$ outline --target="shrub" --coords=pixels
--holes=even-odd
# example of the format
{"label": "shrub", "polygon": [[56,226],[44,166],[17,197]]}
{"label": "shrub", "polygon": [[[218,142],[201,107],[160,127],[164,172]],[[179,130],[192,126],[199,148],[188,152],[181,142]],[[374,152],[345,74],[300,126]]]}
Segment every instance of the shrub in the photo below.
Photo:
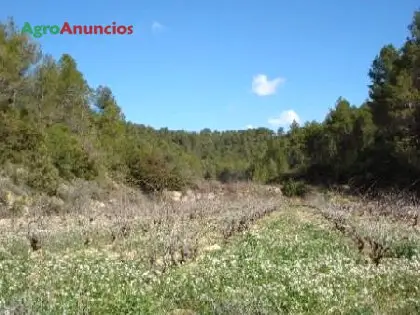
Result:
{"label": "shrub", "polygon": [[35,164],[30,173],[28,179],[28,185],[33,188],[39,191],[45,192],[49,195],[54,195],[56,191],[59,181],[59,173],[57,169],[52,165],[48,163],[42,164],[44,163],[40,162]]}
{"label": "shrub", "polygon": [[161,191],[165,189],[172,190],[181,190],[186,186],[187,182],[186,180],[176,168],[171,168],[161,157],[152,155],[141,157],[140,155],[132,158],[129,162],[129,182],[141,188],[145,192]]}
{"label": "shrub", "polygon": [[247,176],[245,171],[237,170],[232,170],[225,167],[223,170],[218,173],[217,177],[220,182],[225,183],[229,183],[234,182],[243,181],[247,179]]}
{"label": "shrub", "polygon": [[418,244],[415,243],[417,242],[411,241],[401,241],[403,242],[398,242],[392,246],[391,250],[390,251],[390,255],[391,257],[412,259],[411,258],[417,255],[418,248]]}
{"label": "shrub", "polygon": [[76,177],[89,180],[98,175],[98,167],[85,151],[75,136],[70,133],[67,126],[58,124],[51,127],[48,131],[48,135],[46,145],[53,164],[59,172],[60,177],[65,179],[70,180]]}
{"label": "shrub", "polygon": [[291,179],[289,179],[284,183],[282,191],[285,196],[290,197],[296,196],[301,197],[303,197],[307,192],[307,187],[304,182],[299,181],[295,181]]}

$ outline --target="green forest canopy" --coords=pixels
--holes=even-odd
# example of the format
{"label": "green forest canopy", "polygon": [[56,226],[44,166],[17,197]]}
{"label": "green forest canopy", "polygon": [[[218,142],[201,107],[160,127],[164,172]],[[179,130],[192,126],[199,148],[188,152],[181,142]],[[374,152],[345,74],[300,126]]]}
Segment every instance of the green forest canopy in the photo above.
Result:
{"label": "green forest canopy", "polygon": [[370,70],[369,99],[359,106],[351,105],[345,98],[340,97],[323,122],[308,122],[301,126],[294,122],[286,134],[281,128],[277,132],[264,128],[234,131],[212,131],[204,128],[201,132],[173,131],[164,128],[159,130],[127,121],[116,101],[110,88],[105,86],[90,87],[77,67],[77,62],[66,53],[58,60],[40,51],[38,44],[17,29],[12,19],[0,25],[0,163],[19,166],[31,171],[25,179],[27,185],[41,191],[54,194],[59,182],[77,178],[96,180],[105,176],[140,187],[144,190],[180,189],[198,179],[249,180],[266,183],[280,181],[285,177],[293,175],[315,183],[349,183],[355,185],[369,185],[374,182],[381,186],[409,185],[419,178],[420,172],[420,11],[416,11],[409,27],[409,36],[400,48],[389,45],[382,47],[373,61]]}

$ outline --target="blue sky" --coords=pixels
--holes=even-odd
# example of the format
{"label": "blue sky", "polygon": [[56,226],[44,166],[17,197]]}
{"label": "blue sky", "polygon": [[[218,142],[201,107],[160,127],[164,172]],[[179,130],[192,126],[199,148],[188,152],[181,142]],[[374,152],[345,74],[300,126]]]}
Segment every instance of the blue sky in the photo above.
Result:
{"label": "blue sky", "polygon": [[91,86],[106,85],[111,88],[128,120],[160,128],[195,130],[206,128],[221,130],[232,129],[244,129],[249,125],[276,129],[298,115],[299,121],[322,120],[340,95],[359,106],[367,97],[368,71],[373,59],[383,45],[390,43],[400,46],[408,34],[407,27],[414,11],[420,7],[417,0],[364,0],[342,1],[322,0],[318,1],[304,0],[285,1],[275,0],[190,0],[98,1],[76,0],[71,2],[15,0],[3,2],[0,17],[3,21],[11,15],[20,28],[25,23],[49,25],[64,23],[92,25],[96,24],[107,25],[115,21],[119,25],[134,25],[134,34],[129,36],[45,35],[38,40],[44,51],[58,58],[63,53],[71,53]]}

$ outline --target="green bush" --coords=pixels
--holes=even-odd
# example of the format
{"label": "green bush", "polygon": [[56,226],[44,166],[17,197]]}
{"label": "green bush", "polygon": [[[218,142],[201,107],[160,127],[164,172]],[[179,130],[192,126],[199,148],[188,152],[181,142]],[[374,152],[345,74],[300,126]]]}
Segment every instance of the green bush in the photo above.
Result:
{"label": "green bush", "polygon": [[46,164],[44,165],[39,165],[35,168],[29,173],[28,184],[31,187],[39,191],[43,191],[49,195],[54,195],[58,186],[59,180],[59,172],[55,167],[50,164]]}
{"label": "green bush", "polygon": [[28,163],[29,175],[28,173],[27,183],[29,186],[39,191],[45,192],[49,195],[54,195],[60,181],[59,171],[57,169],[53,164],[50,157],[46,151],[46,147],[42,145],[38,149],[32,156]]}
{"label": "green bush", "polygon": [[59,172],[60,177],[69,180],[76,178],[81,178],[89,180],[94,179],[98,174],[98,169],[94,162],[84,150],[78,139],[72,134],[67,126],[60,124],[56,124],[48,129],[48,135],[46,143],[49,155],[51,156],[52,162]]}
{"label": "green bush", "polygon": [[284,195],[288,197],[292,197],[296,196],[298,197],[302,197],[306,194],[308,190],[307,187],[304,182],[300,181],[295,181],[291,179],[289,179],[283,184],[283,188],[282,191]]}
{"label": "green bush", "polygon": [[163,189],[174,190],[182,190],[187,184],[187,180],[182,176],[180,171],[176,167],[172,167],[163,159],[158,156],[152,155],[145,156],[138,155],[131,158],[128,164],[129,166],[129,182],[141,188],[145,192],[163,191]]}
{"label": "green bush", "polygon": [[417,255],[418,249],[418,244],[415,243],[417,242],[411,241],[404,241],[394,244],[391,248],[390,252],[388,256],[398,258],[405,258],[410,259],[415,256]]}

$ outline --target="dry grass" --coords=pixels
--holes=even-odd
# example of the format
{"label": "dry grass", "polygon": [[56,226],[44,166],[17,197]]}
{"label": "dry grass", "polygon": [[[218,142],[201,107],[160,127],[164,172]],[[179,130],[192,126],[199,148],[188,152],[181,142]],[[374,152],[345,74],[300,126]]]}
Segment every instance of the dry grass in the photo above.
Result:
{"label": "dry grass", "polygon": [[314,196],[304,204],[300,203],[296,204],[315,210],[315,213],[330,222],[332,228],[338,231],[350,239],[361,253],[368,257],[373,264],[379,265],[383,259],[404,257],[409,258],[416,256],[420,249],[420,228],[418,220],[420,213],[420,201],[412,195],[396,192],[378,195],[374,198],[361,197],[349,199],[342,195],[336,194],[329,198],[322,196]]}
{"label": "dry grass", "polygon": [[204,199],[191,202],[174,202],[159,198],[150,198],[130,188],[122,187],[111,192],[106,201],[93,200],[85,185],[80,185],[79,189],[71,188],[62,189],[61,195],[67,202],[58,204],[60,209],[50,210],[58,202],[53,198],[39,197],[25,216],[0,219],[0,238],[4,244],[11,243],[20,243],[19,248],[39,249],[60,255],[62,251],[79,251],[93,248],[106,249],[112,257],[117,254],[146,262],[161,273],[170,267],[194,260],[203,249],[214,244],[225,243],[234,235],[245,230],[258,219],[272,212],[281,205],[283,199],[278,195],[250,189],[250,185],[220,187],[216,198],[212,200]]}
{"label": "dry grass", "polygon": [[[0,220],[0,266],[6,270],[0,283],[0,309],[21,308],[34,311],[84,313],[86,307],[101,312],[130,310],[134,312],[156,307],[167,310],[166,304],[159,307],[162,293],[172,304],[171,309],[180,313],[209,307],[207,294],[213,294],[211,307],[222,313],[229,309],[259,309],[263,307],[251,298],[256,291],[270,289],[270,301],[266,300],[265,309],[277,310],[276,294],[281,291],[291,310],[304,310],[307,297],[322,311],[329,305],[337,305],[335,300],[326,297],[321,304],[315,292],[310,298],[305,295],[310,290],[313,273],[319,269],[327,272],[338,271],[337,281],[332,273],[325,279],[321,273],[317,281],[333,286],[343,283],[347,270],[344,265],[351,262],[351,271],[362,278],[386,272],[386,280],[377,288],[371,283],[372,291],[379,290],[381,298],[387,295],[394,277],[404,277],[407,288],[414,291],[415,282],[411,281],[412,267],[416,265],[419,255],[418,249],[420,242],[417,226],[413,226],[405,216],[398,216],[389,199],[388,206],[394,211],[384,211],[380,206],[370,211],[361,211],[373,202],[314,194],[305,201],[313,210],[301,210],[302,200],[284,198],[272,188],[247,184],[233,185],[212,184],[211,188],[199,187],[200,194],[213,193],[215,198],[176,202],[157,196],[147,197],[135,190],[121,186],[104,196],[103,191],[84,182],[79,182],[71,186],[63,186],[58,199],[40,196],[33,200],[29,211],[22,215],[6,216]],[[359,290],[359,281],[353,281],[350,274],[337,297],[348,299],[346,308],[350,307],[354,300],[346,290]],[[399,293],[391,292],[400,303],[412,303],[402,299]],[[283,279],[275,282],[266,272],[270,272]],[[296,279],[305,279],[294,283],[288,275],[293,272]],[[293,290],[283,285],[283,280],[295,286]],[[215,291],[214,286],[220,286],[226,278],[227,284]],[[260,279],[264,279],[269,287],[261,287]],[[365,256],[373,265],[358,260]],[[295,289],[300,291],[300,298],[295,300]],[[408,271],[397,269],[401,262]],[[337,256],[342,258],[340,265],[335,262]],[[241,298],[245,291],[250,301]],[[179,298],[185,301],[179,305],[175,301]],[[219,289],[226,293],[218,297]],[[75,296],[68,296],[69,289]],[[394,207],[402,207],[400,201]]]}

